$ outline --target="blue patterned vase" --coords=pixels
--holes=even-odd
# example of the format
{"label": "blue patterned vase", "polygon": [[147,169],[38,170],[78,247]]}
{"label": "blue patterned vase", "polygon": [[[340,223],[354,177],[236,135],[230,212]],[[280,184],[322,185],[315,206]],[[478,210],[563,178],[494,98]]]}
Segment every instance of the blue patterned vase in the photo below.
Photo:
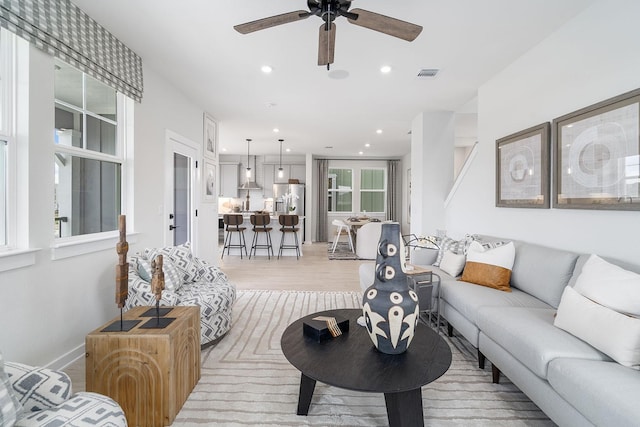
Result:
{"label": "blue patterned vase", "polygon": [[384,223],[382,227],[381,236],[378,246],[374,282],[370,287],[365,290],[363,298],[363,313],[369,335],[375,347],[381,352],[389,354],[399,354],[407,350],[413,338],[415,329],[419,318],[419,308],[417,294],[409,288],[406,275],[402,268],[403,258],[400,243],[400,225],[396,223]]}

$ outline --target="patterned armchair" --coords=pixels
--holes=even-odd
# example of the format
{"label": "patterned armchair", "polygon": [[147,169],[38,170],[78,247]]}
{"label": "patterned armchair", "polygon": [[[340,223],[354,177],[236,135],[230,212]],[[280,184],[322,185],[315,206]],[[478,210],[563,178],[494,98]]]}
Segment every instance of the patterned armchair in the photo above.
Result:
{"label": "patterned armchair", "polygon": [[107,427],[126,427],[127,423],[123,410],[115,401],[108,397],[100,394],[88,392],[81,392],[73,394],[70,378],[63,372],[44,368],[38,368],[18,363],[4,362],[0,353],[0,425],[9,427],[14,426],[39,426],[46,427],[53,426],[86,427],[90,426]]}
{"label": "patterned armchair", "polygon": [[160,305],[173,306],[199,306],[201,319],[201,346],[207,344],[222,336],[230,329],[232,321],[231,317],[233,304],[236,297],[236,289],[221,270],[192,255],[189,243],[180,246],[162,248],[146,249],[141,253],[129,258],[129,295],[124,306],[127,310],[136,306],[154,306],[156,301],[151,288],[151,263],[158,254],[163,254],[163,270],[165,278],[165,289],[162,293]]}

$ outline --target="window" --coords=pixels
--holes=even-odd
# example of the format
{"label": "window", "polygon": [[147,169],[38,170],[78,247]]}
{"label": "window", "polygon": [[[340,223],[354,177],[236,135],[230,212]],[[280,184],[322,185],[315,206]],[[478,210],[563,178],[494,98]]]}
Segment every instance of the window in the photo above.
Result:
{"label": "window", "polygon": [[7,174],[8,170],[7,153],[7,141],[1,140],[0,138],[0,247],[4,247],[8,245],[7,236],[8,231],[7,216]]}
{"label": "window", "polygon": [[14,36],[5,29],[0,29],[0,35],[0,249],[6,249],[11,245],[15,244],[10,237],[11,230],[15,228],[11,221],[12,216],[9,210],[9,206],[15,206],[15,202],[12,198],[10,183],[14,179],[10,177],[16,172],[12,169],[16,164],[8,160],[12,154],[13,146],[9,146],[14,142],[12,121],[13,103],[13,69],[14,65],[12,44]]}
{"label": "window", "polygon": [[385,212],[385,197],[386,193],[385,176],[385,169],[361,169],[360,174],[360,210],[363,212],[377,212],[375,213]]}
{"label": "window", "polygon": [[118,217],[122,210],[122,175],[124,160],[123,138],[119,136],[120,114],[118,106],[124,97],[113,89],[63,62],[56,61],[54,73],[55,95],[55,153],[54,236],[60,238],[112,231],[118,228]]}
{"label": "window", "polygon": [[344,169],[330,168],[328,172],[329,177],[328,190],[328,212],[352,212],[353,206],[353,193],[352,189],[353,185],[353,169]]}

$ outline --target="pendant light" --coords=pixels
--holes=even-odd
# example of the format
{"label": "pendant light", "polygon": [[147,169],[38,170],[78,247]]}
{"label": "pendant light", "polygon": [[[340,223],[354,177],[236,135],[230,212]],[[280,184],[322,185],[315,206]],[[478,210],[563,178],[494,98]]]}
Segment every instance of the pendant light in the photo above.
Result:
{"label": "pendant light", "polygon": [[247,158],[246,177],[248,181],[251,177],[251,176],[250,157],[249,150],[251,139],[246,139],[247,143]]}
{"label": "pendant light", "polygon": [[280,152],[279,161],[278,176],[279,178],[283,178],[284,176],[284,171],[282,167],[282,145],[284,140],[282,139],[277,140],[280,142]]}

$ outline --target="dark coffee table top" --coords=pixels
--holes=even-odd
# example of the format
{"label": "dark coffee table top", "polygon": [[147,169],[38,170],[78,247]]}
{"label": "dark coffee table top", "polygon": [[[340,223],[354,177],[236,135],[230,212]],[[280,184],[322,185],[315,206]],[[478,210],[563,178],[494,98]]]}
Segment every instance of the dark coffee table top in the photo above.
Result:
{"label": "dark coffee table top", "polygon": [[[437,379],[449,369],[452,358],[450,348],[443,338],[434,331],[421,323],[417,325],[414,338],[406,352],[396,355],[385,354],[378,351],[370,340],[367,330],[356,323],[357,318],[362,314],[362,309],[340,309],[314,313],[297,320],[287,327],[281,338],[282,351],[290,363],[308,377],[323,383],[346,389],[369,392],[392,393],[414,390]],[[303,334],[303,320],[319,316],[337,316],[349,319],[349,331],[338,337],[319,343]]]}

